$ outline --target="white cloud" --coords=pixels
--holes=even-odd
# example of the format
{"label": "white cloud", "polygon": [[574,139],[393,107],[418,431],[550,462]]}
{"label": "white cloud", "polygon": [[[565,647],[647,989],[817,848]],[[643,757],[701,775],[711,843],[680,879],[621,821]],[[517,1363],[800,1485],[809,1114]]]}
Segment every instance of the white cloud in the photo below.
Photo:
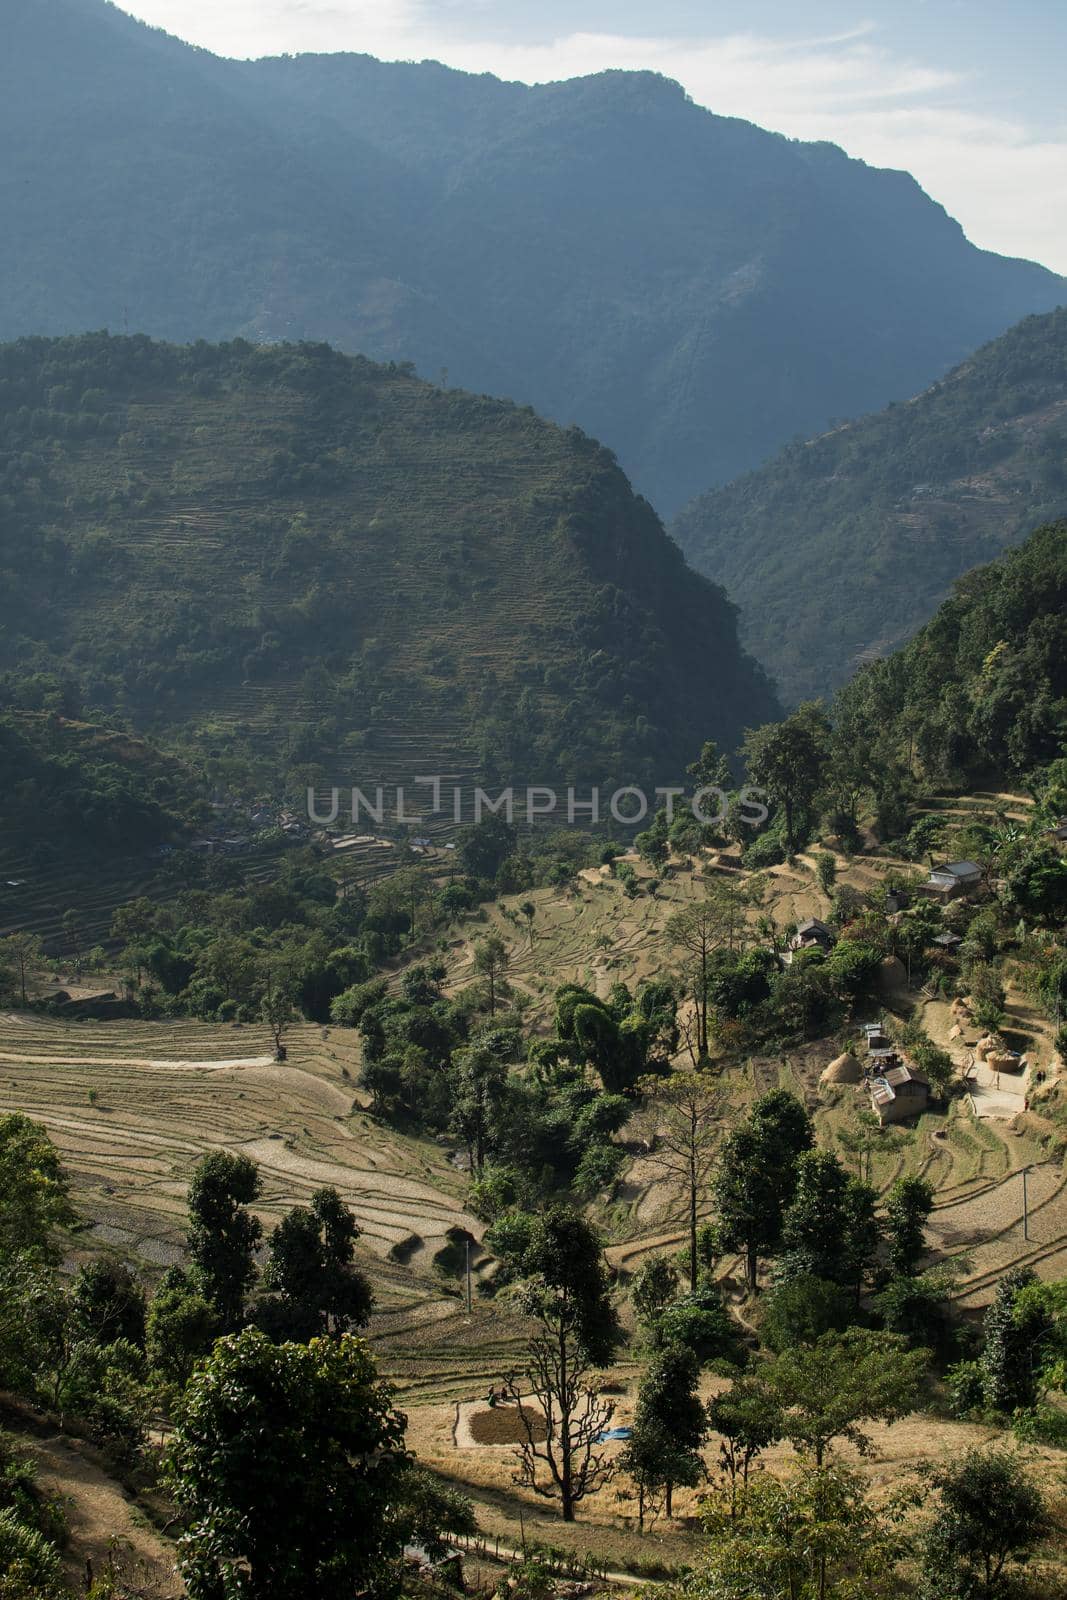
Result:
{"label": "white cloud", "polygon": [[831,140],[871,164],[906,169],[958,220],[974,243],[1006,254],[1028,256],[1067,274],[1067,138],[1038,137],[1024,126],[981,111],[981,86],[942,69],[902,59],[879,46],[877,32],[869,23],[828,38],[783,40],[752,33],[690,38],[575,32],[538,45],[506,43],[436,31],[419,0],[183,0],[132,0],[137,15],[223,54],[252,55],[301,50],[361,50],[390,60],[435,57],[457,67],[532,83],[571,77],[612,67],[656,70],[681,82],[694,100],[720,114],[738,116],[795,138]]}

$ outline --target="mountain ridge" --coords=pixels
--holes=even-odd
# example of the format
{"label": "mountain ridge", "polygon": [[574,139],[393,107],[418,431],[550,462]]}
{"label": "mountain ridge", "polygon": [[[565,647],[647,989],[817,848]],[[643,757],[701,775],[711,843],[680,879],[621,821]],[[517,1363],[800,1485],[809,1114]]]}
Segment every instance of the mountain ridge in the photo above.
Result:
{"label": "mountain ridge", "polygon": [[736,648],[736,613],[720,589],[692,573],[649,505],[634,494],[611,453],[577,429],[561,429],[521,407],[427,384],[403,370],[340,354],[326,346],[177,346],[105,334],[0,346],[0,702],[124,722],[159,739],[184,741],[222,763],[259,762],[275,783],[408,781],[433,772],[536,783],[674,780],[707,735],[733,748],[748,723],[774,715],[777,701],[763,673]]}
{"label": "mountain ridge", "polygon": [[900,646],[929,617],[962,574],[1023,540],[1036,525],[1067,515],[1067,310],[1028,319],[980,350],[941,381],[912,399],[787,448],[761,469],[691,503],[671,527],[692,565],[715,573],[741,607],[743,641],[779,680],[790,702],[821,695],[841,684],[855,667]]}
{"label": "mountain ridge", "polygon": [[829,145],[805,145],[696,106],[676,83],[653,73],[610,72],[538,86],[349,54],[228,61],[149,29],[99,0],[38,0],[17,10],[0,76],[0,125],[16,176],[0,189],[0,337],[127,325],[167,339],[325,340],[376,359],[412,359],[426,376],[510,397],[607,440],[636,484],[664,512],[760,461],[788,438],[915,391],[1021,316],[1064,299],[1063,281],[1040,267],[982,253],[908,175],[871,168]]}

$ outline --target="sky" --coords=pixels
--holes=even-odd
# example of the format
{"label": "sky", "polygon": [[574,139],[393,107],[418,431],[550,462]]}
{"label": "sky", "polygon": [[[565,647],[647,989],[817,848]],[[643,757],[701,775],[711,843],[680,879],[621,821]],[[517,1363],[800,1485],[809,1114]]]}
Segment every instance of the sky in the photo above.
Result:
{"label": "sky", "polygon": [[720,114],[738,116],[792,137],[833,141],[870,164],[906,169],[959,221],[975,244],[1004,254],[1029,257],[1067,275],[1067,97],[1063,92],[1067,46],[1067,3],[1063,0],[843,0],[641,0],[324,0],[124,0],[121,8],[186,40],[234,58],[309,51],[360,51],[389,60],[435,59],[458,68],[534,83],[619,67],[657,70],[681,82],[694,100]]}

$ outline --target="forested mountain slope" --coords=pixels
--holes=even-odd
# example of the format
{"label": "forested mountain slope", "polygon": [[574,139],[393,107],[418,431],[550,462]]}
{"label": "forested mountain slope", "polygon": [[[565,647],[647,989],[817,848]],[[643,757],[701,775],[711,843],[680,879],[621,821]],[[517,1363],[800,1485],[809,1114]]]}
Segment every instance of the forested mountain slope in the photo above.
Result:
{"label": "forested mountain slope", "polygon": [[951,597],[905,647],[887,659],[868,664],[838,693],[834,709],[842,747],[857,770],[876,775],[903,751],[909,767],[928,781],[966,786],[994,775],[1020,778],[1056,764],[1043,781],[1065,790],[1067,766],[1062,759],[1067,740],[1067,520],[1038,529],[1020,548],[960,578]]}
{"label": "forested mountain slope", "polygon": [[918,397],[803,443],[793,443],[764,468],[692,503],[672,528],[691,564],[721,580],[741,608],[744,641],[779,681],[790,702],[825,693],[846,680],[859,663],[895,649],[929,617],[959,575],[1023,539],[1038,523],[1067,513],[1067,310],[1023,321]]}
{"label": "forested mountain slope", "polygon": [[576,429],[562,430],[511,404],[433,387],[400,370],[341,355],[328,347],[164,346],[144,339],[95,335],[56,341],[27,340],[0,349],[0,691],[15,706],[109,717],[218,755],[264,756],[279,774],[317,762],[326,780],[349,783],[458,772],[537,782],[669,781],[709,734],[732,747],[745,727],[775,712],[767,680],[737,648],[735,613],[719,588],[691,573],[648,504],[635,496],[609,452]]}
{"label": "forested mountain slope", "polygon": [[534,88],[427,64],[387,64],[351,55],[226,62],[147,29],[100,0],[6,0],[0,75],[0,131],[8,176],[0,185],[0,337],[124,326],[168,338],[322,339],[379,359],[413,359],[425,376],[507,396],[605,439],[642,492],[666,515],[699,492],[755,465],[790,437],[909,395],[1028,312],[1047,310],[1065,298],[1063,280],[1034,265],[982,253],[906,173],[874,170],[827,144],[802,144],[696,107],[677,85],[653,74],[615,72]]}

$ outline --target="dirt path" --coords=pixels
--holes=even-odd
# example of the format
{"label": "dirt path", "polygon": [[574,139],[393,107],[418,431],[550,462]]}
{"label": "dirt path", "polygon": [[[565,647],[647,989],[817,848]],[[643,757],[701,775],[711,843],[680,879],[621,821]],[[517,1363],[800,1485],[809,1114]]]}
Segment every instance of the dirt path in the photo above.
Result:
{"label": "dirt path", "polygon": [[97,1577],[104,1573],[109,1555],[114,1552],[116,1563],[122,1562],[155,1600],[178,1600],[186,1591],[174,1572],[175,1548],[155,1530],[117,1482],[106,1474],[90,1450],[79,1442],[57,1433],[37,1438],[20,1434],[19,1442],[37,1466],[39,1484],[45,1492],[59,1499],[70,1531],[70,1545],[65,1561],[70,1577],[78,1584],[84,1580],[86,1558],[91,1559]]}

